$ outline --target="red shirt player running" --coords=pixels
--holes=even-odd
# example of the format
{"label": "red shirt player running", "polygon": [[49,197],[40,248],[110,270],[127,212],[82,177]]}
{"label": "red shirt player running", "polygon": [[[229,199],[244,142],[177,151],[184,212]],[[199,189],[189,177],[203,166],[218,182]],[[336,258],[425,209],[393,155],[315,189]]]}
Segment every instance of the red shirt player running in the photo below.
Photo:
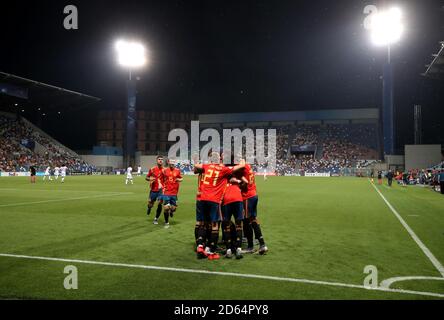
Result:
{"label": "red shirt player running", "polygon": [[156,200],[159,202],[156,212],[156,217],[160,216],[161,211],[162,207],[162,188],[161,179],[163,167],[163,156],[157,156],[156,161],[156,166],[152,167],[148,172],[146,176],[146,181],[150,182],[150,191],[148,203],[147,214],[148,215],[150,214]]}
{"label": "red shirt player running", "polygon": [[163,196],[164,213],[165,221],[165,227],[168,228],[169,226],[169,217],[173,217],[173,213],[174,213],[177,207],[177,196],[179,189],[179,183],[184,180],[179,169],[175,167],[175,162],[170,158],[168,168],[165,168],[162,172]]}

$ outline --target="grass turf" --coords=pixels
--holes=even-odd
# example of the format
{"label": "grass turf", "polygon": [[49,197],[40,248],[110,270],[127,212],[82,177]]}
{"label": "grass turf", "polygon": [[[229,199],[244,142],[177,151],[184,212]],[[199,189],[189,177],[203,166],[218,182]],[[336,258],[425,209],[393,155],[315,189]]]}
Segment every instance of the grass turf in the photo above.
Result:
{"label": "grass turf", "polygon": [[[365,178],[330,178],[272,177],[267,180],[257,179],[259,194],[259,215],[264,236],[270,251],[266,256],[247,255],[241,260],[222,259],[218,261],[197,260],[194,251],[194,233],[196,177],[186,176],[179,193],[179,207],[168,230],[163,228],[163,214],[159,225],[152,225],[153,213],[146,217],[147,184],[142,177],[136,177],[134,185],[124,185],[124,176],[68,176],[64,185],[58,181],[44,182],[39,178],[37,184],[31,185],[27,178],[10,177],[0,178],[0,253],[121,263],[261,275],[362,285],[365,277],[363,270],[366,265],[376,265],[379,280],[401,276],[419,276],[440,277],[439,273]],[[437,299],[435,297],[313,284],[156,270],[25,259],[0,256],[0,298],[55,299],[406,299]],[[428,189],[413,186],[405,188],[396,185],[392,188],[377,186],[380,190],[441,263],[444,261],[444,197]],[[444,294],[444,281],[421,280],[395,283],[392,288],[431,292]],[[77,265],[79,272],[79,290],[67,290],[63,288],[64,267],[69,264]]]}

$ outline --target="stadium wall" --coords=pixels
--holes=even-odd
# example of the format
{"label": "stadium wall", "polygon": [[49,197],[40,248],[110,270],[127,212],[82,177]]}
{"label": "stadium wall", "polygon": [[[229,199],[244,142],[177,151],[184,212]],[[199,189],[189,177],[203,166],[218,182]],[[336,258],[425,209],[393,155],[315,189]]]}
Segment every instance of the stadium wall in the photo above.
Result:
{"label": "stadium wall", "polygon": [[156,165],[156,155],[141,155],[136,153],[135,162],[136,162],[135,165],[136,168],[139,164],[142,168],[142,171],[146,171],[150,168]]}
{"label": "stadium wall", "polygon": [[199,120],[201,124],[213,124],[224,123],[225,127],[229,123],[242,123],[247,122],[249,123],[262,122],[266,123],[273,122],[277,124],[281,122],[288,124],[288,121],[295,121],[308,122],[306,121],[339,120],[362,121],[366,122],[379,119],[379,112],[377,108],[357,108],[353,109],[345,109],[323,110],[303,111],[281,112],[244,113],[214,114],[203,114],[199,115]]}
{"label": "stadium wall", "polygon": [[382,164],[386,166],[384,169],[379,168],[376,170],[386,170],[390,169],[394,170],[403,169],[405,168],[405,156],[401,155],[385,155],[385,164]]}
{"label": "stadium wall", "polygon": [[123,168],[123,156],[101,155],[80,155],[81,158],[88,163],[93,165],[97,167],[106,167],[119,168]]}
{"label": "stadium wall", "polygon": [[416,169],[429,168],[441,162],[442,160],[441,147],[440,143],[436,145],[405,145],[405,169],[407,170]]}
{"label": "stadium wall", "polygon": [[[91,164],[96,166],[97,168],[101,168],[105,167],[115,169],[120,169],[124,168],[123,160],[123,156],[107,155],[79,155],[82,159]],[[144,172],[149,168],[153,167],[156,163],[156,155],[141,155],[140,153],[136,153],[135,162],[133,165],[135,171],[137,167],[140,164]]]}

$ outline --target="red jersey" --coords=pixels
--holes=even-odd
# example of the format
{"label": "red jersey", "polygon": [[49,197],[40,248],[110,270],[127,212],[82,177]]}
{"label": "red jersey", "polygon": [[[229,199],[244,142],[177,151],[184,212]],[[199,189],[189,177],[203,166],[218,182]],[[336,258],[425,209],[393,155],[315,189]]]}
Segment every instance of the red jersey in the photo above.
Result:
{"label": "red jersey", "polygon": [[177,178],[182,178],[180,170],[176,168],[170,169],[171,168],[167,168],[163,170],[163,186],[164,184],[163,194],[172,196],[172,195],[176,196],[178,194],[179,186],[179,182],[176,181]]}
{"label": "red jersey", "polygon": [[201,189],[202,179],[202,175],[200,172],[198,175],[198,185],[196,197],[196,200],[200,201],[201,199]]}
{"label": "red jersey", "polygon": [[240,188],[239,187],[237,184],[231,184],[229,183],[225,191],[223,200],[223,204],[226,205],[235,202],[241,202],[244,200],[243,199]]}
{"label": "red jersey", "polygon": [[201,193],[200,200],[205,201],[209,201],[219,203],[222,201],[224,191],[226,187],[227,183],[227,177],[232,174],[233,169],[231,167],[227,167],[222,164],[203,164],[203,171],[200,188]]}
{"label": "red jersey", "polygon": [[162,172],[163,168],[162,167],[154,166],[156,167],[152,167],[147,174],[147,178],[153,177],[155,180],[150,182],[150,187],[151,191],[156,192],[158,192],[162,187],[162,182],[161,184],[162,178]]}
{"label": "red jersey", "polygon": [[244,169],[243,172],[243,177],[245,177],[246,178],[248,182],[247,186],[247,190],[242,192],[242,196],[244,200],[256,196],[257,194],[256,186],[255,181],[255,176],[253,171],[250,165],[246,164]]}

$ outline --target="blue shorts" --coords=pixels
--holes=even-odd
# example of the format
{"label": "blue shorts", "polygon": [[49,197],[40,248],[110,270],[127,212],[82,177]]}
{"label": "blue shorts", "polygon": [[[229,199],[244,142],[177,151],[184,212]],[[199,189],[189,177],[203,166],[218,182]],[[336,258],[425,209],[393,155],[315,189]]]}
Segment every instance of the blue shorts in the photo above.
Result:
{"label": "blue shorts", "polygon": [[245,218],[253,217],[257,217],[257,213],[258,195],[254,196],[245,200],[244,201]]}
{"label": "blue shorts", "polygon": [[149,198],[151,202],[155,202],[157,200],[161,201],[162,199],[162,189],[159,189],[159,191],[155,192],[154,191],[150,191]]}
{"label": "blue shorts", "polygon": [[166,205],[177,206],[177,196],[173,195],[163,195],[162,198],[164,207]]}
{"label": "blue shorts", "polygon": [[220,205],[217,203],[209,201],[205,201],[200,200],[196,201],[196,221],[217,222],[221,221],[222,219],[220,209]]}
{"label": "blue shorts", "polygon": [[233,202],[222,206],[223,220],[226,221],[230,221],[232,216],[233,216],[235,220],[243,220],[243,203],[244,202],[241,201],[237,202]]}

